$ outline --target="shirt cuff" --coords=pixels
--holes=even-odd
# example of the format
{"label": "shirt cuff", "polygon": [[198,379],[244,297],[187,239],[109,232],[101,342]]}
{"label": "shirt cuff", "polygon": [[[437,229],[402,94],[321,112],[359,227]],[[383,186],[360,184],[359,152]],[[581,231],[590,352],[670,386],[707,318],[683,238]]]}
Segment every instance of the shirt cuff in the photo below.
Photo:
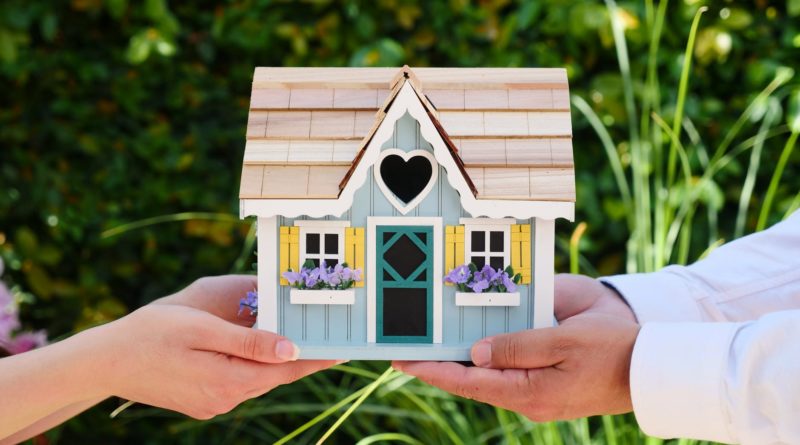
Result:
{"label": "shirt cuff", "polygon": [[683,437],[730,443],[734,441],[729,430],[729,416],[725,402],[724,381],[731,343],[735,334],[742,324],[734,323],[650,323],[642,326],[633,350],[630,374],[631,397],[635,415],[641,429],[648,435],[663,438]]}
{"label": "shirt cuff", "polygon": [[640,324],[656,321],[665,322],[686,322],[703,321],[697,302],[691,297],[690,289],[681,276],[670,272],[668,268],[657,273],[619,275],[600,278],[600,281],[614,288],[623,298],[631,308]]}

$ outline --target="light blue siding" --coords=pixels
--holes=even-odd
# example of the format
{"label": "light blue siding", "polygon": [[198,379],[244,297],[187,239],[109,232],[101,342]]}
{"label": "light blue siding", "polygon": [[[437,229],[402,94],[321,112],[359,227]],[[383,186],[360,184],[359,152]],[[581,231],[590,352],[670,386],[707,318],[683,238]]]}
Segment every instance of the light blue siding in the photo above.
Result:
{"label": "light blue siding", "polygon": [[[368,351],[380,351],[380,344],[364,349],[367,337],[367,298],[366,287],[356,288],[356,301],[352,306],[292,305],[289,301],[289,287],[279,288],[279,332],[300,343],[308,345],[309,353],[304,353],[302,358],[316,358],[327,357],[334,350],[338,358],[348,358],[346,352],[349,345],[360,352],[352,358],[391,358],[391,352],[363,352]],[[521,302],[520,307],[456,307],[455,302],[455,287],[443,285],[442,320],[444,346],[458,346],[458,357],[468,359],[468,345],[487,335],[516,331],[529,328],[532,323],[533,286],[520,286]],[[439,165],[437,182],[428,196],[405,216],[442,216],[444,225],[458,225],[460,216],[470,217],[461,208],[458,192],[448,183],[446,170]],[[340,218],[328,217],[323,219],[348,219],[353,227],[366,227],[368,216],[402,216],[384,196],[374,179],[373,168],[369,169],[365,183],[355,193],[352,208]],[[431,145],[421,137],[418,123],[407,114],[396,123],[394,136],[385,142],[382,148],[398,148],[405,151],[420,149],[432,151]],[[365,264],[369,263],[374,248],[365,241]],[[288,218],[279,218],[279,225],[290,226],[295,220]],[[519,222],[533,225],[533,220]],[[444,258],[433,259],[444,264]],[[373,278],[366,275],[365,280]],[[441,276],[432,279],[441,280]],[[451,359],[457,356],[450,354]]]}

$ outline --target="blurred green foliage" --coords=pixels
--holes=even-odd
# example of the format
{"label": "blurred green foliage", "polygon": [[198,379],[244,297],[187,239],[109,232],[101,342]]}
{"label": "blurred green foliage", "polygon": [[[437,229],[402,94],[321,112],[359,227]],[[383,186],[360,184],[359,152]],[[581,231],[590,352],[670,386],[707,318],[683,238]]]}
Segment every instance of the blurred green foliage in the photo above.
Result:
{"label": "blurred green foliage", "polygon": [[[600,2],[483,0],[415,1],[265,1],[187,2],[107,0],[7,0],[0,4],[0,239],[0,253],[9,267],[6,275],[34,298],[22,314],[32,327],[48,329],[53,338],[118,317],[143,304],[174,291],[199,276],[240,270],[253,259],[246,243],[251,224],[229,217],[238,214],[237,194],[251,79],[254,66],[566,66],[573,94],[586,100],[616,142],[625,140],[629,122],[608,10]],[[754,96],[772,80],[782,65],[800,69],[800,0],[750,2],[675,0],[668,5],[662,39],[655,55],[660,85],[655,93],[666,118],[674,104],[690,22],[699,7],[708,3],[697,37],[684,114],[689,140],[695,132],[707,146],[714,148]],[[228,442],[243,443],[282,436],[348,393],[350,381],[327,381],[338,392],[322,397],[312,389],[323,382],[314,379],[273,392],[266,404],[316,401],[322,405],[270,414],[270,422],[244,425],[234,416],[225,421],[238,422],[235,436],[221,424],[202,426],[159,411],[145,409],[109,422],[110,401],[49,435],[54,440],[69,444],[90,437],[99,442],[160,443]],[[583,272],[609,274],[624,271],[626,242],[630,236],[619,191],[599,139],[581,114],[573,113],[579,220],[588,223],[581,244]],[[731,239],[748,158],[737,156],[700,199],[720,210],[718,238]],[[652,16],[653,2],[621,2],[617,18],[624,25],[633,79],[645,79],[650,31],[645,17]],[[798,127],[799,86],[795,79],[779,89],[757,119],[771,107],[777,132]],[[791,206],[800,187],[800,164],[796,153],[790,156],[775,194],[773,223]],[[765,141],[751,206],[758,209],[786,138],[782,135]],[[182,219],[102,237],[103,232],[135,220],[184,212],[203,212],[211,217]],[[367,423],[378,431],[413,430],[416,420],[389,418],[376,409]],[[698,223],[689,243],[694,259],[710,244],[705,224]],[[486,428],[496,428],[501,413],[470,403],[469,412],[490,413]],[[625,170],[631,167],[630,145],[622,141],[614,147]],[[349,443],[365,433],[361,426],[343,427],[339,441]],[[573,226],[561,221],[559,247],[563,250]],[[637,98],[649,90],[638,80],[632,85]],[[758,212],[747,214],[746,229],[752,232]],[[556,267],[566,271],[567,257],[561,254]]]}

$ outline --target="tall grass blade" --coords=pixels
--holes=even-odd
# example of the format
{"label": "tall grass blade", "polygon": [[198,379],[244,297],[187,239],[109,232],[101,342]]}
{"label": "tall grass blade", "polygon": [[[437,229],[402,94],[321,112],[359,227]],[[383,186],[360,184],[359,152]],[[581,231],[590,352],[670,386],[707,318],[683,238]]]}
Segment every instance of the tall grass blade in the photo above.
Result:
{"label": "tall grass blade", "polygon": [[580,240],[587,228],[587,224],[585,222],[581,222],[577,226],[570,239],[570,273],[575,274],[579,274],[579,261],[580,257],[579,252],[579,246]]}
{"label": "tall grass blade", "polygon": [[769,107],[763,117],[762,122],[756,135],[756,141],[751,154],[747,172],[740,196],[734,233],[734,239],[743,236],[746,222],[747,213],[754,189],[763,149],[767,136],[769,128],[771,128],[778,119],[779,113],[776,108]]}
{"label": "tall grass blade", "polygon": [[355,445],[370,445],[374,443],[395,442],[400,442],[412,445],[424,445],[423,443],[407,435],[398,433],[381,433],[365,437],[358,441]]}
{"label": "tall grass blade", "polygon": [[796,144],[797,139],[800,134],[800,128],[793,131],[783,148],[782,152],[771,179],[761,210],[756,227],[756,231],[763,230],[767,224],[769,215],[781,177]]}
{"label": "tall grass blade", "polygon": [[317,445],[324,443],[338,428],[375,390],[395,373],[395,369],[388,367],[384,373],[377,379],[366,387],[364,391],[352,405],[337,420],[323,435],[317,442]]}
{"label": "tall grass blade", "polygon": [[100,238],[108,238],[116,236],[126,232],[157,224],[191,220],[209,220],[216,221],[240,223],[240,219],[234,215],[223,213],[193,212],[185,212],[181,213],[156,216],[121,225],[101,232]]}

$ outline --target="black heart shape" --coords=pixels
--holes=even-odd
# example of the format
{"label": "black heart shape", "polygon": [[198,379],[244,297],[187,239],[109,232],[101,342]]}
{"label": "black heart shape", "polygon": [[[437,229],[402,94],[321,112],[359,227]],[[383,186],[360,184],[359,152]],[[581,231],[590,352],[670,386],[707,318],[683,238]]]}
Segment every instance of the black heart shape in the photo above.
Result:
{"label": "black heart shape", "polygon": [[382,161],[380,167],[380,173],[384,183],[391,192],[407,205],[410,202],[424,190],[432,176],[432,164],[428,158],[421,156],[413,156],[406,161],[400,155],[388,155]]}

